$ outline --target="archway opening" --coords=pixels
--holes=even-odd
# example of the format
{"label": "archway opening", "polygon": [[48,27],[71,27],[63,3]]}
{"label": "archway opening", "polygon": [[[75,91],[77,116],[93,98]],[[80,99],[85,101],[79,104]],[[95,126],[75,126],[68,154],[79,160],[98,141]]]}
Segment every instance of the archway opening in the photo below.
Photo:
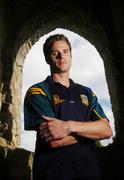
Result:
{"label": "archway opening", "polygon": [[[111,105],[106,78],[105,74],[103,61],[95,47],[88,41],[74,32],[65,29],[59,28],[57,28],[46,35],[41,37],[34,45],[29,52],[26,57],[23,70],[23,75],[22,96],[22,108],[23,106],[23,102],[24,96],[28,88],[33,84],[41,81],[45,79],[47,75],[51,74],[50,73],[49,70],[49,66],[46,64],[43,53],[42,48],[44,42],[47,37],[51,34],[60,33],[64,33],[69,39],[71,43],[72,47],[72,66],[70,74],[70,76],[74,81],[86,86],[89,86],[97,95],[99,99],[99,101],[103,108],[110,121],[114,133],[115,135],[114,126],[114,120]],[[36,133],[32,131],[31,132],[27,131],[24,131],[24,128],[23,111],[22,109],[21,128],[21,147],[26,149],[29,150],[34,151],[35,145],[35,139]],[[103,145],[107,145],[112,142],[112,139],[108,140],[101,141]]]}

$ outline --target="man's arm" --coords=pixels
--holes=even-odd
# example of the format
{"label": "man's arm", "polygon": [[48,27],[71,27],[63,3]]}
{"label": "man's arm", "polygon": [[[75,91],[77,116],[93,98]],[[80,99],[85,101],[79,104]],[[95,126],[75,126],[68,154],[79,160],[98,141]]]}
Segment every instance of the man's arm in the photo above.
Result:
{"label": "man's arm", "polygon": [[50,132],[48,127],[48,123],[43,123],[37,127],[39,128],[37,129],[39,134],[44,141],[45,139],[45,142],[49,144],[50,147],[54,148],[61,147],[69,145],[78,143],[79,139],[77,139],[77,136],[69,135],[65,137],[56,139],[53,138]]}
{"label": "man's arm", "polygon": [[49,146],[53,148],[62,147],[69,145],[75,144],[78,143],[78,139],[75,137],[71,135],[69,135],[61,139],[55,140],[51,140],[53,141],[48,142]]}
{"label": "man's arm", "polygon": [[77,135],[81,137],[84,137],[89,138],[95,140],[100,140],[110,138],[112,135],[112,131],[108,121],[106,119],[102,119],[95,121],[84,122],[70,121],[64,121],[54,118],[43,116],[43,117],[47,123],[46,124],[46,128],[43,128],[41,132],[42,132],[42,137],[44,137],[46,141],[52,145],[52,140],[54,146],[54,143],[57,144],[61,145],[61,143],[67,143],[67,145],[73,141],[73,139],[77,144],[76,139],[73,135],[72,137],[71,134]]}
{"label": "man's arm", "polygon": [[100,119],[96,121],[84,122],[79,122],[71,121],[69,122],[70,130],[71,132],[80,136],[89,138],[94,140],[98,140],[109,139],[112,135],[112,130],[107,119],[103,118],[104,119]]}
{"label": "man's arm", "polygon": [[36,130],[38,125],[39,125],[44,122],[43,118],[42,117],[43,114],[51,117],[55,117],[51,104],[47,96],[47,95],[43,89],[36,86],[30,87],[26,94],[24,101],[24,126],[25,130]]}

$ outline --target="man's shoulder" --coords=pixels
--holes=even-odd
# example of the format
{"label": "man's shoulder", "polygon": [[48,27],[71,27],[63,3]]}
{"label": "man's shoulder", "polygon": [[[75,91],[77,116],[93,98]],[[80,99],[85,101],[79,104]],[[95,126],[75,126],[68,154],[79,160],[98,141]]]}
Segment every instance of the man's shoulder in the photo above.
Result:
{"label": "man's shoulder", "polygon": [[29,89],[34,88],[42,87],[41,88],[43,87],[46,80],[44,80],[39,82],[38,82],[30,86]]}
{"label": "man's shoulder", "polygon": [[47,89],[48,87],[49,81],[48,83],[49,76],[47,76],[46,79],[43,80],[34,84],[29,87],[29,89],[34,88],[40,88]]}
{"label": "man's shoulder", "polygon": [[92,89],[90,87],[86,86],[76,83],[77,87],[82,90],[87,91],[87,92],[92,93]]}
{"label": "man's shoulder", "polygon": [[26,96],[32,95],[35,94],[36,95],[37,94],[41,94],[46,96],[46,89],[45,84],[46,80],[43,80],[43,81],[36,83],[32,85],[27,89]]}
{"label": "man's shoulder", "polygon": [[46,79],[42,81],[32,85],[32,86],[29,87],[26,94],[29,95],[41,95],[45,96],[50,100],[51,100],[51,96],[48,85],[47,81],[47,77]]}

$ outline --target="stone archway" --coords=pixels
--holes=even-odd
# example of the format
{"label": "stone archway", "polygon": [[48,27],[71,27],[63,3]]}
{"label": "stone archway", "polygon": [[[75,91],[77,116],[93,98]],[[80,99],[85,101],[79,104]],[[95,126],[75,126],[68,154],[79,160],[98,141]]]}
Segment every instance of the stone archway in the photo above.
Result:
{"label": "stone archway", "polygon": [[[13,115],[14,122],[12,128],[12,132],[14,137],[14,135],[13,131],[17,133],[16,134],[12,141],[14,145],[19,145],[20,133],[20,112],[21,92],[22,81],[21,83],[22,76],[22,73],[24,60],[28,52],[32,46],[40,37],[56,28],[61,26],[63,29],[65,28],[69,29],[79,34],[84,37],[92,43],[96,48],[100,54],[104,61],[105,68],[108,85],[110,92],[110,96],[112,101],[116,99],[116,88],[115,91],[111,91],[112,87],[115,83],[113,78],[112,73],[114,69],[112,62],[112,57],[111,52],[109,48],[110,44],[107,38],[105,30],[99,22],[93,17],[91,13],[87,12],[86,10],[82,11],[83,10],[77,12],[74,8],[75,7],[70,7],[70,13],[68,13],[68,17],[66,17],[66,13],[54,11],[50,12],[51,16],[44,18],[43,14],[38,15],[32,19],[26,24],[25,25],[22,30],[21,30],[16,42],[14,52],[15,56],[12,58],[16,57],[14,61],[12,79],[11,77],[11,82],[10,86],[12,87],[11,90],[12,100],[14,103],[10,106],[10,110]],[[66,7],[63,11],[67,11]],[[59,13],[59,18],[57,18],[58,16]],[[113,109],[114,111],[114,107],[113,105]],[[73,17],[72,15],[73,12]]]}

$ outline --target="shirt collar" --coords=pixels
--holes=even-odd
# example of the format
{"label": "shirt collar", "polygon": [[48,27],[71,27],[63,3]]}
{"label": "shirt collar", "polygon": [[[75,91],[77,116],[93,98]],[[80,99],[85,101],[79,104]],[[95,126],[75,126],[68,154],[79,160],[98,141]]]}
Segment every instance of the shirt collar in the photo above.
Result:
{"label": "shirt collar", "polygon": [[[57,82],[52,79],[51,76],[47,76],[46,80],[49,85],[57,84],[61,84]],[[75,82],[73,80],[69,78],[70,84],[69,88],[74,86],[75,84]]]}

